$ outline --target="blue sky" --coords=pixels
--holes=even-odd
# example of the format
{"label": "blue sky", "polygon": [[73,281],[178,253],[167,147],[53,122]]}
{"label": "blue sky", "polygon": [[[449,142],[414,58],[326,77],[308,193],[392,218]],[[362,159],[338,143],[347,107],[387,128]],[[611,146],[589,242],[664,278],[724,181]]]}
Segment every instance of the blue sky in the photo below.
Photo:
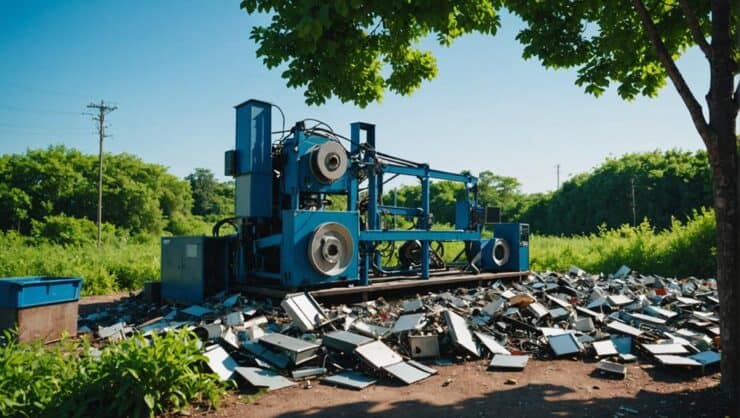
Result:
{"label": "blue sky", "polygon": [[[97,142],[90,118],[82,115],[88,102],[104,99],[120,106],[109,117],[111,138],[106,141],[106,151],[132,153],[165,166],[181,178],[201,166],[222,174],[223,152],[234,145],[233,105],[252,97],[279,104],[285,112],[289,123],[311,116],[326,121],[340,132],[349,133],[348,123],[359,120],[377,124],[378,146],[384,152],[430,164],[435,168],[453,171],[469,169],[475,173],[486,170],[519,178],[526,192],[549,191],[556,186],[555,165],[561,164],[561,180],[600,164],[607,156],[669,148],[700,149],[702,145],[685,109],[670,83],[656,99],[641,98],[630,103],[620,100],[613,89],[596,99],[574,85],[575,71],[545,70],[537,61],[521,59],[522,48],[514,39],[519,22],[507,15],[496,38],[470,35],[445,48],[427,43],[438,59],[439,76],[409,97],[387,95],[383,102],[363,109],[334,100],[321,107],[304,105],[302,91],[287,88],[278,71],[267,70],[255,57],[255,45],[249,38],[250,27],[267,21],[264,16],[249,16],[239,8],[238,0],[76,1],[1,0],[0,11],[0,153],[23,153],[26,149],[62,144],[96,154]],[[699,98],[707,91],[707,66],[698,52],[691,50],[678,63]]]}

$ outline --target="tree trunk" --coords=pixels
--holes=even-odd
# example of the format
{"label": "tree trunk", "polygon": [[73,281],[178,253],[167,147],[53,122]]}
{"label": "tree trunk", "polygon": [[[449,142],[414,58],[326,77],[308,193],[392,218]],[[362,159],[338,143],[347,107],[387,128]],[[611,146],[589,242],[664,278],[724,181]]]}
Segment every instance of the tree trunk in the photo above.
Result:
{"label": "tree trunk", "polygon": [[707,148],[712,169],[712,179],[715,214],[717,225],[717,276],[720,304],[720,326],[722,350],[721,368],[722,372],[721,381],[723,389],[729,396],[734,417],[740,417],[740,364],[738,360],[738,350],[740,346],[740,271],[739,267],[740,251],[740,226],[738,222],[738,145],[736,135],[736,124],[737,108],[732,96],[733,92],[733,76],[734,68],[730,30],[730,2],[726,0],[711,1],[712,23],[711,66],[710,90],[707,99],[709,111],[710,138],[704,138]]}

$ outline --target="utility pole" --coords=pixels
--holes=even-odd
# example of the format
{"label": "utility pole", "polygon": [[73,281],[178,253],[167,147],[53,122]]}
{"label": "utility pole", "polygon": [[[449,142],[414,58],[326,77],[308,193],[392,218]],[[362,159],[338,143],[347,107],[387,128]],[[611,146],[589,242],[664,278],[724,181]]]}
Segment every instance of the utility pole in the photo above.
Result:
{"label": "utility pole", "polygon": [[103,172],[103,143],[106,136],[105,131],[105,115],[117,109],[117,106],[107,104],[102,100],[98,103],[91,103],[87,105],[87,108],[96,110],[98,114],[92,114],[93,121],[97,122],[97,126],[99,141],[99,166],[98,189],[97,223],[97,247],[99,248],[101,244],[102,218],[102,194]]}
{"label": "utility pole", "polygon": [[633,227],[636,226],[636,206],[635,191],[635,187],[634,178],[635,177],[631,178],[631,186],[632,206]]}
{"label": "utility pole", "polygon": [[557,185],[556,190],[559,190],[560,186],[560,164],[557,164],[556,167]]}

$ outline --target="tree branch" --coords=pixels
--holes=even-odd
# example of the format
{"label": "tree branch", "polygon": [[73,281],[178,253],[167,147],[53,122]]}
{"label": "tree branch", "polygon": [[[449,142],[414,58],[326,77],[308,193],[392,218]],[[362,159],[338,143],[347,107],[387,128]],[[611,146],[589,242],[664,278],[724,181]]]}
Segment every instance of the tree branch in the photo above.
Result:
{"label": "tree branch", "polygon": [[632,2],[642,22],[644,28],[659,60],[665,69],[674,86],[685,104],[688,110],[698,132],[708,147],[711,137],[711,130],[703,114],[702,108],[691,91],[681,73],[672,58],[661,38],[660,34],[642,0],[633,0]]}
{"label": "tree branch", "polygon": [[701,30],[695,13],[691,8],[688,0],[679,0],[680,5],[687,19],[689,28],[695,41],[708,60],[711,60],[711,53],[710,46]]}

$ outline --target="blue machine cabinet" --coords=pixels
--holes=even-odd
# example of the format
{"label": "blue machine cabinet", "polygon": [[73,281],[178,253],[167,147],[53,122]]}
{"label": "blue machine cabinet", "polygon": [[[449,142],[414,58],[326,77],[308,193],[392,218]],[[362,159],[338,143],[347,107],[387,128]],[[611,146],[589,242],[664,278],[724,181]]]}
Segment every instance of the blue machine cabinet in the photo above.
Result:
{"label": "blue machine cabinet", "polygon": [[494,238],[503,239],[508,243],[509,251],[508,261],[500,267],[500,271],[525,271],[529,270],[529,224],[521,223],[499,223],[493,225],[494,233]]}

